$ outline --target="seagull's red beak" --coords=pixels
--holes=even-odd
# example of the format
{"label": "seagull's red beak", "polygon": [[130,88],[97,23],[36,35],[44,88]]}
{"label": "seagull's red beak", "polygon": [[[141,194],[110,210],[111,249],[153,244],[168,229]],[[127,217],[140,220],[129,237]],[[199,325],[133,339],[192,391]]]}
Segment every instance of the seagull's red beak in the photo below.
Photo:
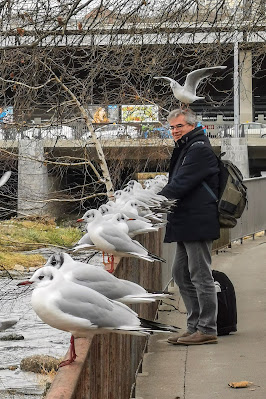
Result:
{"label": "seagull's red beak", "polygon": [[85,220],[82,218],[79,219],[78,218],[76,222],[83,222]]}
{"label": "seagull's red beak", "polygon": [[32,282],[28,280],[26,281],[24,281],[17,284],[17,286],[25,285],[29,285],[33,283],[34,282]]}

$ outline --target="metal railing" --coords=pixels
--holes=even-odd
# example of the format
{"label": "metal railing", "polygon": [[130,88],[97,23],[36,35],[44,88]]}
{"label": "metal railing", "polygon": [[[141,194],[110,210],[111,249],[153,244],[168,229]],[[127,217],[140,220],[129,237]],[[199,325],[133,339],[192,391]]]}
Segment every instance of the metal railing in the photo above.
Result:
{"label": "metal railing", "polygon": [[[0,140],[40,139],[47,140],[57,139],[68,140],[91,140],[91,134],[88,129],[84,124],[76,124],[71,126],[62,125],[45,127],[34,126],[17,129],[6,125],[5,128],[0,128]],[[157,123],[114,123],[102,124],[98,123],[93,125],[95,130],[96,135],[100,140],[111,139],[129,139],[133,140],[138,139],[172,139],[171,133],[167,124]],[[266,124],[256,122],[237,125],[237,130],[233,124],[221,124],[215,121],[209,121],[205,124],[203,120],[202,124],[208,137],[212,139],[216,138],[219,139],[224,138],[245,137],[266,138]]]}
{"label": "metal railing", "polygon": [[243,181],[247,188],[247,196],[248,200],[246,208],[243,213],[237,224],[234,228],[230,230],[230,241],[240,239],[246,236],[252,235],[263,230],[266,231],[266,177],[259,177],[257,178],[247,179]]}
{"label": "metal railing", "polygon": [[[129,139],[133,140],[140,139],[172,139],[171,133],[167,124],[157,123],[114,123],[102,124],[98,123],[93,125],[95,130],[96,135],[100,140],[121,139]],[[91,134],[87,127],[83,124],[76,124],[71,126],[62,125],[60,126],[40,127],[34,126],[17,129],[13,127],[0,128],[0,140],[40,139],[47,140],[59,139],[66,140],[80,140],[85,141],[91,139]],[[202,124],[205,129],[206,134],[209,138],[214,139],[241,137],[245,137],[266,138],[266,124],[258,123],[251,123],[238,125],[236,130],[233,122],[230,124],[220,124],[214,121],[210,121],[205,124],[203,120]]]}
{"label": "metal railing", "polygon": [[235,126],[232,121],[231,124],[219,124],[215,123],[211,124],[211,123],[206,125],[207,136],[210,138],[241,138],[245,137],[248,138],[252,137],[257,138],[266,138],[266,124],[253,122],[251,123],[246,123]]}

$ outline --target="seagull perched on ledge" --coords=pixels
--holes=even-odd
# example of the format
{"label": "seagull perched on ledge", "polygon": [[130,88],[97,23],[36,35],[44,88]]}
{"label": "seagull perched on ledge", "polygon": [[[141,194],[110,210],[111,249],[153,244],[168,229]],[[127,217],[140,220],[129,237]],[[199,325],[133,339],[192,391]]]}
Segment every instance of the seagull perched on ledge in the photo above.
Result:
{"label": "seagull perched on ledge", "polygon": [[79,285],[65,279],[63,273],[51,266],[46,266],[37,270],[29,280],[20,283],[17,285],[23,285],[35,283],[36,287],[33,291],[31,301],[32,306],[35,312],[43,322],[54,328],[71,333],[70,358],[62,362],[59,366],[63,366],[68,365],[76,359],[74,340],[75,337],[87,337],[90,332],[101,333],[115,332],[127,334],[148,335],[152,332],[177,332],[178,327],[155,322],[140,318],[137,314],[125,304],[109,299],[98,292],[85,286]]}
{"label": "seagull perched on ledge", "polygon": [[184,85],[182,86],[175,80],[168,77],[163,76],[159,77],[154,77],[154,79],[164,79],[170,82],[170,86],[172,90],[175,97],[182,103],[188,105],[192,103],[197,100],[203,99],[206,97],[200,97],[196,95],[196,90],[199,84],[202,79],[210,76],[216,72],[221,71],[227,68],[226,66],[217,66],[213,67],[205,68],[198,69],[189,73],[186,78]]}
{"label": "seagull perched on ledge", "polygon": [[126,304],[141,303],[148,303],[167,298],[169,298],[169,294],[160,292],[149,292],[140,285],[128,280],[120,279],[111,274],[102,267],[73,260],[67,253],[63,252],[51,255],[44,267],[51,266],[59,270],[63,273],[65,279],[92,289],[100,293],[110,299],[119,301]]}

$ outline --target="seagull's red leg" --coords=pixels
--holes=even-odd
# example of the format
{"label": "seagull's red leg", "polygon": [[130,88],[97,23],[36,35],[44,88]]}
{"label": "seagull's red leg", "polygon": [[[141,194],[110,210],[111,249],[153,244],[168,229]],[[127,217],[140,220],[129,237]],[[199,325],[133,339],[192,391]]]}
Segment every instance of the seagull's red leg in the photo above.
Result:
{"label": "seagull's red leg", "polygon": [[112,255],[108,255],[108,263],[112,266],[107,270],[109,273],[113,273],[114,271],[114,256]]}
{"label": "seagull's red leg", "polygon": [[59,367],[62,367],[71,364],[75,360],[77,356],[75,352],[74,337],[72,334],[70,341],[70,347],[69,351],[70,353],[70,358],[66,360],[61,362],[59,365]]}
{"label": "seagull's red leg", "polygon": [[[103,263],[105,267],[106,271],[111,272],[109,273],[113,273],[114,269],[114,256],[112,255],[107,255],[107,263],[105,260],[105,254],[103,251]],[[109,266],[111,267],[108,267]]]}
{"label": "seagull's red leg", "polygon": [[77,356],[75,350],[74,336],[72,334],[70,342],[70,349],[71,359],[74,359],[71,361],[74,361],[75,360]]}

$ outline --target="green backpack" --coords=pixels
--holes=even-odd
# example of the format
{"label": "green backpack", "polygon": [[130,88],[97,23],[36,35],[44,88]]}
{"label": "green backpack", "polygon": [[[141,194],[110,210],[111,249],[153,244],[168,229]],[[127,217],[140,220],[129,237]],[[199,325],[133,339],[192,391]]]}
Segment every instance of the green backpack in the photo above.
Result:
{"label": "green backpack", "polygon": [[247,202],[247,187],[243,183],[243,178],[242,174],[238,168],[231,161],[225,160],[221,160],[221,157],[226,153],[222,153],[219,157],[217,157],[220,171],[219,176],[219,193],[217,198],[215,194],[205,181],[202,184],[209,192],[212,196],[218,202],[218,206],[219,218],[220,226],[224,228],[233,228],[237,223],[237,219],[241,217],[246,206]]}

